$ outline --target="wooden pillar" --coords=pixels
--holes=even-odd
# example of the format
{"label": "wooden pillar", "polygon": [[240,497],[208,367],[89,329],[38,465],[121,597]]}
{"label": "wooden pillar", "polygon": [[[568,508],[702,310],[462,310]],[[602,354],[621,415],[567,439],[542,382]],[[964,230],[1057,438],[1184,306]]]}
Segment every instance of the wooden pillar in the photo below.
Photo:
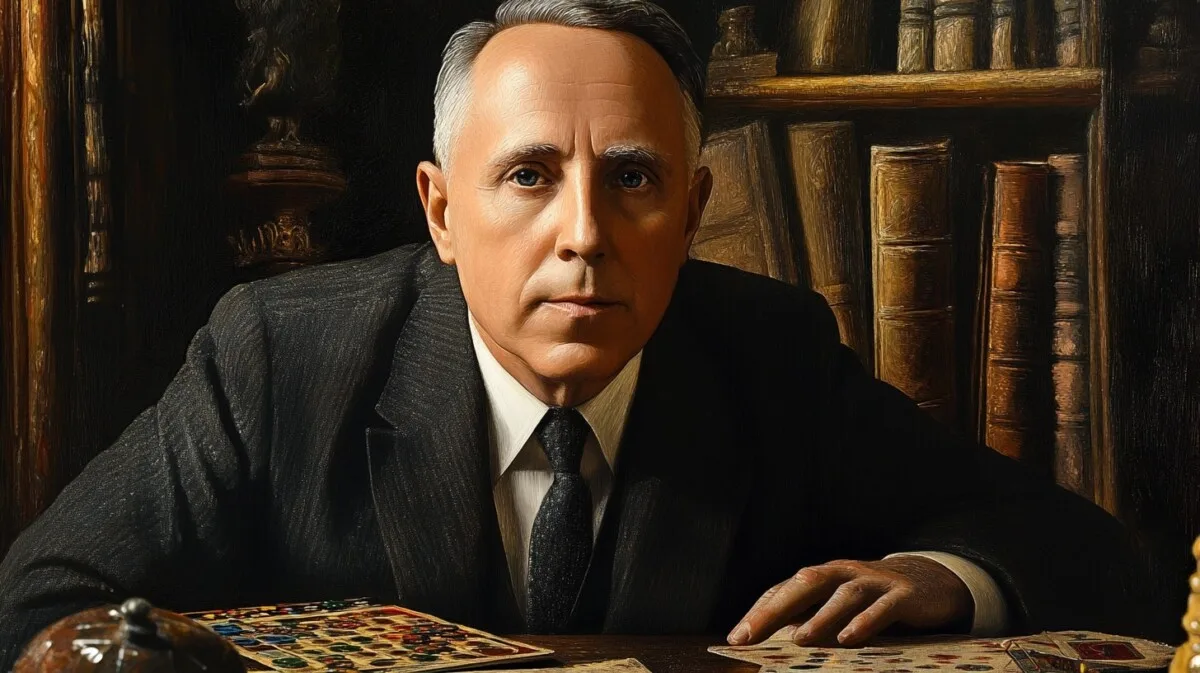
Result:
{"label": "wooden pillar", "polygon": [[69,99],[64,55],[70,4],[54,0],[3,0],[0,5],[4,105],[0,105],[5,168],[0,203],[4,204],[2,272],[3,352],[2,442],[6,524],[7,539],[0,538],[5,548],[16,530],[42,510],[58,490],[57,450],[63,427],[61,336],[67,331],[63,321],[65,301],[60,265],[62,257],[61,235],[70,231],[71,197],[65,198],[59,190],[72,169],[62,161],[71,154],[63,145],[65,105]]}

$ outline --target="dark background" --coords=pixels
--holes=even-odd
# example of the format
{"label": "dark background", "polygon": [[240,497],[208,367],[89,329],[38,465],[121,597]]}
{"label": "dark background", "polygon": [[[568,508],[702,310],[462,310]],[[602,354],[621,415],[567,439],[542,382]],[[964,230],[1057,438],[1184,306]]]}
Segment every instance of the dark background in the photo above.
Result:
{"label": "dark background", "polygon": [[[118,293],[102,330],[64,334],[62,349],[74,353],[76,378],[69,388],[58,487],[112,440],[139,411],[154,403],[181,363],[187,343],[220,296],[239,280],[226,238],[240,223],[238,207],[224,189],[238,157],[262,132],[238,104],[244,94],[235,79],[246,33],[233,1],[113,0],[105,4],[110,49],[105,114],[110,145],[114,249]],[[1113,97],[1107,259],[1111,281],[1111,407],[1119,513],[1144,545],[1163,610],[1183,615],[1188,573],[1195,569],[1189,543],[1200,530],[1200,168],[1198,101],[1194,81],[1186,76],[1177,95],[1146,98]],[[415,165],[431,157],[432,91],[442,46],[453,30],[470,20],[489,16],[497,3],[480,0],[343,0],[340,17],[342,59],[334,105],[311,127],[317,138],[335,148],[351,185],[342,200],[316,217],[316,235],[335,259],[363,255],[428,237],[414,186]],[[1104,57],[1117,81],[1131,77],[1136,51],[1147,30],[1154,2],[1130,0],[1108,3]],[[661,3],[686,27],[702,55],[707,55],[716,35],[717,0],[665,0]],[[896,2],[876,2],[875,66],[882,70],[894,64]],[[760,40],[775,46],[785,13],[782,1],[757,2]],[[1044,129],[1045,115],[1012,113],[997,121],[997,138],[1022,137],[1025,129]],[[24,523],[11,508],[0,522],[0,552]],[[942,123],[915,111],[903,123]],[[882,134],[892,122],[874,118],[864,124]],[[1069,116],[1058,123],[1081,129],[1085,120]],[[1105,549],[1080,549],[1079,554],[1104,554]],[[988,132],[986,115],[973,128]]]}

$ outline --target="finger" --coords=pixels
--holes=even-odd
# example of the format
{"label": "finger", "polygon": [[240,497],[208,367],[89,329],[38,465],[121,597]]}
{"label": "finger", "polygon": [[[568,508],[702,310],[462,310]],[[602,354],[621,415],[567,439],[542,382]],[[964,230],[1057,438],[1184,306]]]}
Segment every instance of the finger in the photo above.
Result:
{"label": "finger", "polygon": [[898,621],[902,604],[905,596],[901,592],[893,591],[885,594],[851,620],[849,624],[838,635],[838,640],[841,645],[849,647],[864,643],[875,636],[883,630]]}
{"label": "finger", "polygon": [[852,577],[850,571],[838,568],[812,567],[803,569],[792,578],[779,586],[778,590],[749,611],[731,636],[731,642],[740,641],[734,644],[752,644],[770,635],[783,626],[793,617],[817,602],[828,598],[838,585]]}
{"label": "finger", "polygon": [[[749,627],[746,616],[744,616],[727,636],[727,642],[733,645],[737,645],[746,644],[750,636]],[[770,588],[757,599],[748,612],[747,615],[754,613],[761,610],[763,605],[767,603],[787,582],[786,581],[775,585]]]}
{"label": "finger", "polygon": [[792,640],[799,645],[807,645],[824,641],[858,614],[864,608],[870,605],[885,593],[885,589],[862,580],[854,580],[840,585],[825,604],[809,619],[796,627],[792,634]]}

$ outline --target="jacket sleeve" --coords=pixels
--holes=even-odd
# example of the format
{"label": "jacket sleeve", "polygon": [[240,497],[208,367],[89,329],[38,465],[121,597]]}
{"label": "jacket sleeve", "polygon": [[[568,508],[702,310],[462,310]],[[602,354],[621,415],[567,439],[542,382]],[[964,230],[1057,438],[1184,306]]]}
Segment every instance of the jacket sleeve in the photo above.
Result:
{"label": "jacket sleeve", "polygon": [[851,349],[839,344],[832,314],[822,301],[810,314],[823,327],[831,410],[837,422],[839,464],[855,467],[834,477],[841,481],[854,511],[848,518],[861,534],[879,541],[880,552],[943,551],[965,558],[985,569],[999,585],[1007,603],[1009,632],[1030,633],[1042,630],[1089,629],[1121,634],[1171,638],[1164,620],[1150,612],[1145,569],[1135,554],[1131,537],[1118,521],[1092,503],[1054,484],[1050,475],[1038,473],[937,423],[904,394],[866,372]]}
{"label": "jacket sleeve", "polygon": [[217,303],[208,325],[200,329],[189,346],[184,364],[157,404],[140,414],[113,445],[99,454],[15,542],[0,567],[0,671],[8,671],[29,639],[48,624],[81,609],[138,595],[168,609],[191,609],[217,600],[240,583],[240,558],[252,518],[244,514],[253,506],[251,484],[262,463],[257,457],[270,421],[266,390],[269,375],[264,324],[251,286],[238,286]]}

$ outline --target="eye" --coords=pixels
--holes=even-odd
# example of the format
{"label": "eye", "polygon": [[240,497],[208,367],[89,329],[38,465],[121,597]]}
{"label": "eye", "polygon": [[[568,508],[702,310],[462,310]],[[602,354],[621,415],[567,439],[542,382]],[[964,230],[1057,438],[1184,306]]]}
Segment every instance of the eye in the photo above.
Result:
{"label": "eye", "polygon": [[635,189],[644,185],[647,181],[645,174],[637,170],[626,170],[621,173],[618,178],[618,182],[622,188]]}
{"label": "eye", "polygon": [[535,170],[528,168],[522,168],[515,172],[512,177],[521,187],[532,187],[537,185],[540,176]]}

